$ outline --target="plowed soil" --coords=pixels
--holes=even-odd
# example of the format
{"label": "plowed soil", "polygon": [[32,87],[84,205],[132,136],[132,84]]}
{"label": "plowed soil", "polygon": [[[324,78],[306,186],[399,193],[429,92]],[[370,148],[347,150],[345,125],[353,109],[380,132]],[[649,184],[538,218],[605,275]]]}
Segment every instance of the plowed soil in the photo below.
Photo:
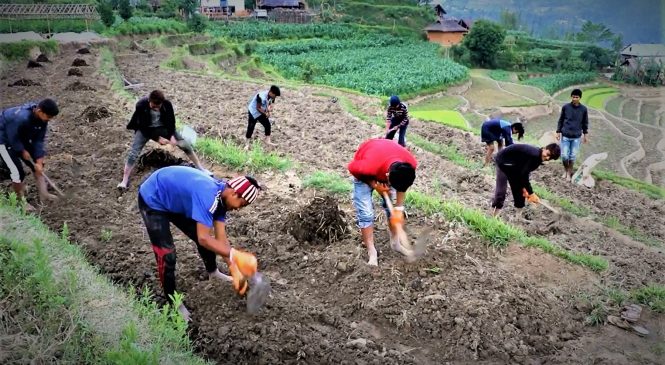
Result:
{"label": "plowed soil", "polygon": [[[665,258],[661,248],[649,248],[592,222],[576,218],[546,236],[553,242],[579,251],[601,255],[610,261],[610,270],[599,275],[536,250],[521,248],[516,242],[501,252],[487,247],[486,241],[460,224],[416,211],[409,212],[408,227],[413,238],[426,229],[435,229],[424,258],[411,265],[389,249],[385,223],[377,223],[378,269],[366,266],[366,254],[353,223],[354,214],[348,197],[330,198],[286,181],[320,170],[346,175],[346,165],[362,140],[380,135],[382,131],[345,113],[339,104],[314,94],[322,91],[311,87],[284,89],[275,106],[274,151],[299,163],[299,170],[280,174],[268,172],[254,174],[266,189],[253,205],[229,215],[228,232],[232,244],[256,252],[262,272],[272,279],[273,293],[266,307],[256,316],[247,315],[243,298],[238,298],[228,284],[208,279],[193,243],[180,234],[175,234],[178,256],[177,285],[193,315],[190,334],[202,356],[219,363],[258,364],[440,364],[444,363],[525,364],[657,364],[663,360],[652,348],[663,341],[665,322],[645,308],[649,336],[645,338],[610,326],[589,327],[583,322],[591,309],[582,304],[583,294],[599,293],[599,287],[619,287],[630,290],[650,282],[665,283]],[[115,95],[98,72],[97,52],[83,56],[66,49],[41,68],[26,70],[23,63],[7,71],[11,79],[28,78],[43,81],[44,86],[12,88],[0,84],[0,108],[47,96],[56,96],[62,113],[49,125],[47,171],[68,197],[43,208],[38,214],[55,231],[67,222],[72,240],[84,248],[90,261],[117,284],[148,285],[162,302],[152,251],[135,204],[137,183],[161,164],[189,163],[181,151],[149,145],[144,152],[143,165],[124,194],[116,190],[132,135],[124,128],[135,104]],[[246,104],[252,94],[271,83],[258,84],[165,70],[157,67],[164,55],[128,54],[117,59],[122,75],[145,85],[135,93],[137,98],[154,89],[162,89],[175,106],[177,116],[205,136],[242,141],[246,124]],[[560,164],[542,167],[534,179],[551,189],[599,212],[611,209],[627,221],[661,238],[665,207],[619,187],[601,183],[592,191],[575,190],[556,181]],[[412,147],[421,165],[414,189],[456,200],[472,207],[486,209],[493,190],[492,176],[462,168],[442,158]],[[309,205],[319,199],[345,219],[334,219],[347,232],[319,244],[304,244],[286,229],[303,220],[326,216]],[[469,135],[443,127],[421,123],[411,129],[434,142],[457,145],[464,154],[477,160],[483,152]],[[83,57],[90,66],[79,79],[93,90],[72,90],[66,71],[76,57]],[[537,209],[523,226],[534,230],[549,221],[547,213]],[[220,178],[242,173],[204,162]],[[371,105],[365,97],[349,96],[357,105]],[[113,232],[111,240],[101,240],[102,229]],[[36,204],[34,187],[28,199]],[[259,126],[254,135],[263,135]]]}

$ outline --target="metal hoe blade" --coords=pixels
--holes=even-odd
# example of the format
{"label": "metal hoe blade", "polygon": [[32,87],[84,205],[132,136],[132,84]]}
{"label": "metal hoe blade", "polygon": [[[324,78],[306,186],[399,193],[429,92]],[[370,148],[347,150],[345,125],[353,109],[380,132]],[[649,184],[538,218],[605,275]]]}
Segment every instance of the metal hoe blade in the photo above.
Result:
{"label": "metal hoe blade", "polygon": [[271,291],[270,280],[268,277],[264,277],[261,273],[256,273],[249,281],[249,288],[247,296],[247,312],[251,314],[256,314],[263,306],[269,297]]}

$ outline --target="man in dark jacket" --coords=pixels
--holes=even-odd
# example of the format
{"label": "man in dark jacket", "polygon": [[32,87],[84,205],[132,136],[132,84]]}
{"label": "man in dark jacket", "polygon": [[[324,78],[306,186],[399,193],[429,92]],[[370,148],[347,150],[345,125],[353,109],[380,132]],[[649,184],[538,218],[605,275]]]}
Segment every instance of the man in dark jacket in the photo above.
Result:
{"label": "man in dark jacket", "polygon": [[162,145],[172,144],[178,147],[185,152],[197,168],[207,173],[209,173],[201,164],[190,143],[185,140],[176,130],[176,123],[173,106],[170,101],[165,99],[164,94],[159,90],[154,90],[148,96],[141,99],[137,102],[135,110],[130,121],[127,126],[127,129],[135,131],[133,142],[128,154],[127,160],[124,168],[123,179],[118,185],[118,189],[127,189],[129,180],[137,159],[146,143],[150,139]]}
{"label": "man in dark jacket", "polygon": [[[530,173],[538,168],[543,162],[558,159],[561,152],[560,148],[557,144],[553,143],[541,148],[525,144],[514,144],[505,148],[498,153],[496,159],[496,184],[494,197],[491,204],[493,216],[497,216],[503,207],[506,196],[507,184],[510,184],[515,206],[518,210],[518,218],[521,214],[521,210],[525,205],[525,199],[533,203],[539,203],[539,198],[533,191],[530,181]],[[523,194],[524,188],[528,194]]]}
{"label": "man in dark jacket", "polygon": [[557,127],[557,140],[559,140],[561,145],[561,155],[564,168],[564,178],[568,181],[570,181],[574,172],[574,163],[579,152],[581,141],[588,144],[588,112],[586,107],[580,103],[582,92],[580,89],[574,89],[571,93],[571,102],[563,106],[561,112]]}
{"label": "man in dark jacket", "polygon": [[24,196],[24,183],[25,173],[23,169],[22,162],[34,167],[36,181],[41,201],[57,199],[54,195],[48,193],[46,182],[43,175],[45,151],[45,137],[47,130],[47,122],[60,113],[55,101],[47,98],[39,102],[39,104],[31,103],[3,110],[0,115],[0,170],[8,172],[15,192],[20,199]]}

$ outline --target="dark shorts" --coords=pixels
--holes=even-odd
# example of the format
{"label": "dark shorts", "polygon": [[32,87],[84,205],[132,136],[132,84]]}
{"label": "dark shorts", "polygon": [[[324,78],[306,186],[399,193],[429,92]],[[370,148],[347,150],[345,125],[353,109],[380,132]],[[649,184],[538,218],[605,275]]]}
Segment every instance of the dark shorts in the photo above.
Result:
{"label": "dark shorts", "polygon": [[501,135],[498,135],[492,132],[489,126],[483,125],[481,128],[481,141],[484,143],[488,144],[492,144],[493,142],[497,142],[502,140]]}

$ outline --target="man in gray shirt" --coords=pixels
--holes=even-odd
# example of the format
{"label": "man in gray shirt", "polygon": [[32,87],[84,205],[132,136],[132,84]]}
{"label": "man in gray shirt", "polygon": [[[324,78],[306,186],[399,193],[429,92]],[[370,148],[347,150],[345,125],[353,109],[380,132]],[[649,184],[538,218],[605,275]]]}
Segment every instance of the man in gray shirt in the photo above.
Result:
{"label": "man in gray shirt", "polygon": [[580,89],[574,89],[571,93],[571,103],[565,104],[562,108],[556,131],[558,140],[560,141],[562,162],[564,167],[564,179],[570,182],[574,171],[574,163],[579,152],[581,141],[588,143],[588,112],[586,107],[580,103],[582,92]]}

